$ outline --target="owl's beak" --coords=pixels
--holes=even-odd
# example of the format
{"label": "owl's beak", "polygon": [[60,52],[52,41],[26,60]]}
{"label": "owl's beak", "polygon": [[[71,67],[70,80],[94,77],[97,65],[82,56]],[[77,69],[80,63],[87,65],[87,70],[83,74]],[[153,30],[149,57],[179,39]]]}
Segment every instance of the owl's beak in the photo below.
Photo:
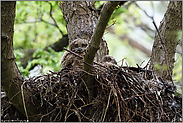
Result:
{"label": "owl's beak", "polygon": [[117,62],[114,58],[114,60],[112,60],[112,63],[117,64]]}
{"label": "owl's beak", "polygon": [[83,52],[82,51],[81,47],[78,47],[78,48],[79,53]]}

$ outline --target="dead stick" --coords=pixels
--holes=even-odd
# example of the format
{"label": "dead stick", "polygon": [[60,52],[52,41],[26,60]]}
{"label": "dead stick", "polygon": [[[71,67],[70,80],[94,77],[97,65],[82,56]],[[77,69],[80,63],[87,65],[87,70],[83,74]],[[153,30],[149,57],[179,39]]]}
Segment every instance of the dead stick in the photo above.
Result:
{"label": "dead stick", "polygon": [[23,85],[25,84],[25,80],[21,86],[21,90],[22,96],[23,105],[26,116],[27,120],[29,120],[28,115],[26,108],[24,96],[23,89]]}

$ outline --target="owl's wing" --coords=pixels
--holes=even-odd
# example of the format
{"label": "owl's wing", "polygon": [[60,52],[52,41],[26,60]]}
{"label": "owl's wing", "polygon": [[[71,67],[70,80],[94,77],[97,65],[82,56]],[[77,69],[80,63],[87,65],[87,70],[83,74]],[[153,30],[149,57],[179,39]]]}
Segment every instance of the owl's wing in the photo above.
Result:
{"label": "owl's wing", "polygon": [[64,53],[61,60],[61,68],[63,69],[70,66],[71,65],[72,65],[74,58],[73,54],[71,54],[71,53],[67,51],[65,52]]}
{"label": "owl's wing", "polygon": [[76,55],[72,64],[73,67],[77,67],[82,68],[83,66],[83,59],[82,59],[78,57]]}

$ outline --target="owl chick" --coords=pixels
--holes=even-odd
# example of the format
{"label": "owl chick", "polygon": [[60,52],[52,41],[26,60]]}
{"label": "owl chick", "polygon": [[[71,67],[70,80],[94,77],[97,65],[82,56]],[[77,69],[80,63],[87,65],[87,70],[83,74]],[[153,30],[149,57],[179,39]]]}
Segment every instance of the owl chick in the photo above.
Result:
{"label": "owl chick", "polygon": [[117,64],[117,63],[114,57],[110,55],[107,55],[103,56],[103,57],[100,62],[101,64],[108,68],[111,67],[118,67]]}
{"label": "owl chick", "polygon": [[[67,67],[71,68],[72,67],[80,67],[80,69],[83,65],[83,59],[82,59],[67,51],[63,54],[63,56],[61,60],[61,68],[63,69]],[[88,42],[88,40],[82,39],[76,39],[69,44],[69,49],[74,52],[78,54],[79,55],[83,56],[87,46]]]}
{"label": "owl chick", "polygon": [[106,62],[110,62],[114,64],[118,64],[117,63],[114,57],[110,55],[107,55],[103,56],[103,57],[100,62],[102,63]]}

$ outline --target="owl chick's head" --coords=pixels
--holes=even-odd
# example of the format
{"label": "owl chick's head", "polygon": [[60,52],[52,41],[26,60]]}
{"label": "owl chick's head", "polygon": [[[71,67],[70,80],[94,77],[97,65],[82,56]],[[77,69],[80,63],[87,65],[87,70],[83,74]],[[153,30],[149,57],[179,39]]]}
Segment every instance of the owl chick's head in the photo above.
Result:
{"label": "owl chick's head", "polygon": [[88,42],[87,40],[83,39],[76,39],[70,43],[69,48],[70,50],[76,53],[81,54],[85,52]]}
{"label": "owl chick's head", "polygon": [[117,63],[114,57],[110,55],[107,55],[103,56],[102,60],[99,62],[110,62],[114,64],[118,64]]}

